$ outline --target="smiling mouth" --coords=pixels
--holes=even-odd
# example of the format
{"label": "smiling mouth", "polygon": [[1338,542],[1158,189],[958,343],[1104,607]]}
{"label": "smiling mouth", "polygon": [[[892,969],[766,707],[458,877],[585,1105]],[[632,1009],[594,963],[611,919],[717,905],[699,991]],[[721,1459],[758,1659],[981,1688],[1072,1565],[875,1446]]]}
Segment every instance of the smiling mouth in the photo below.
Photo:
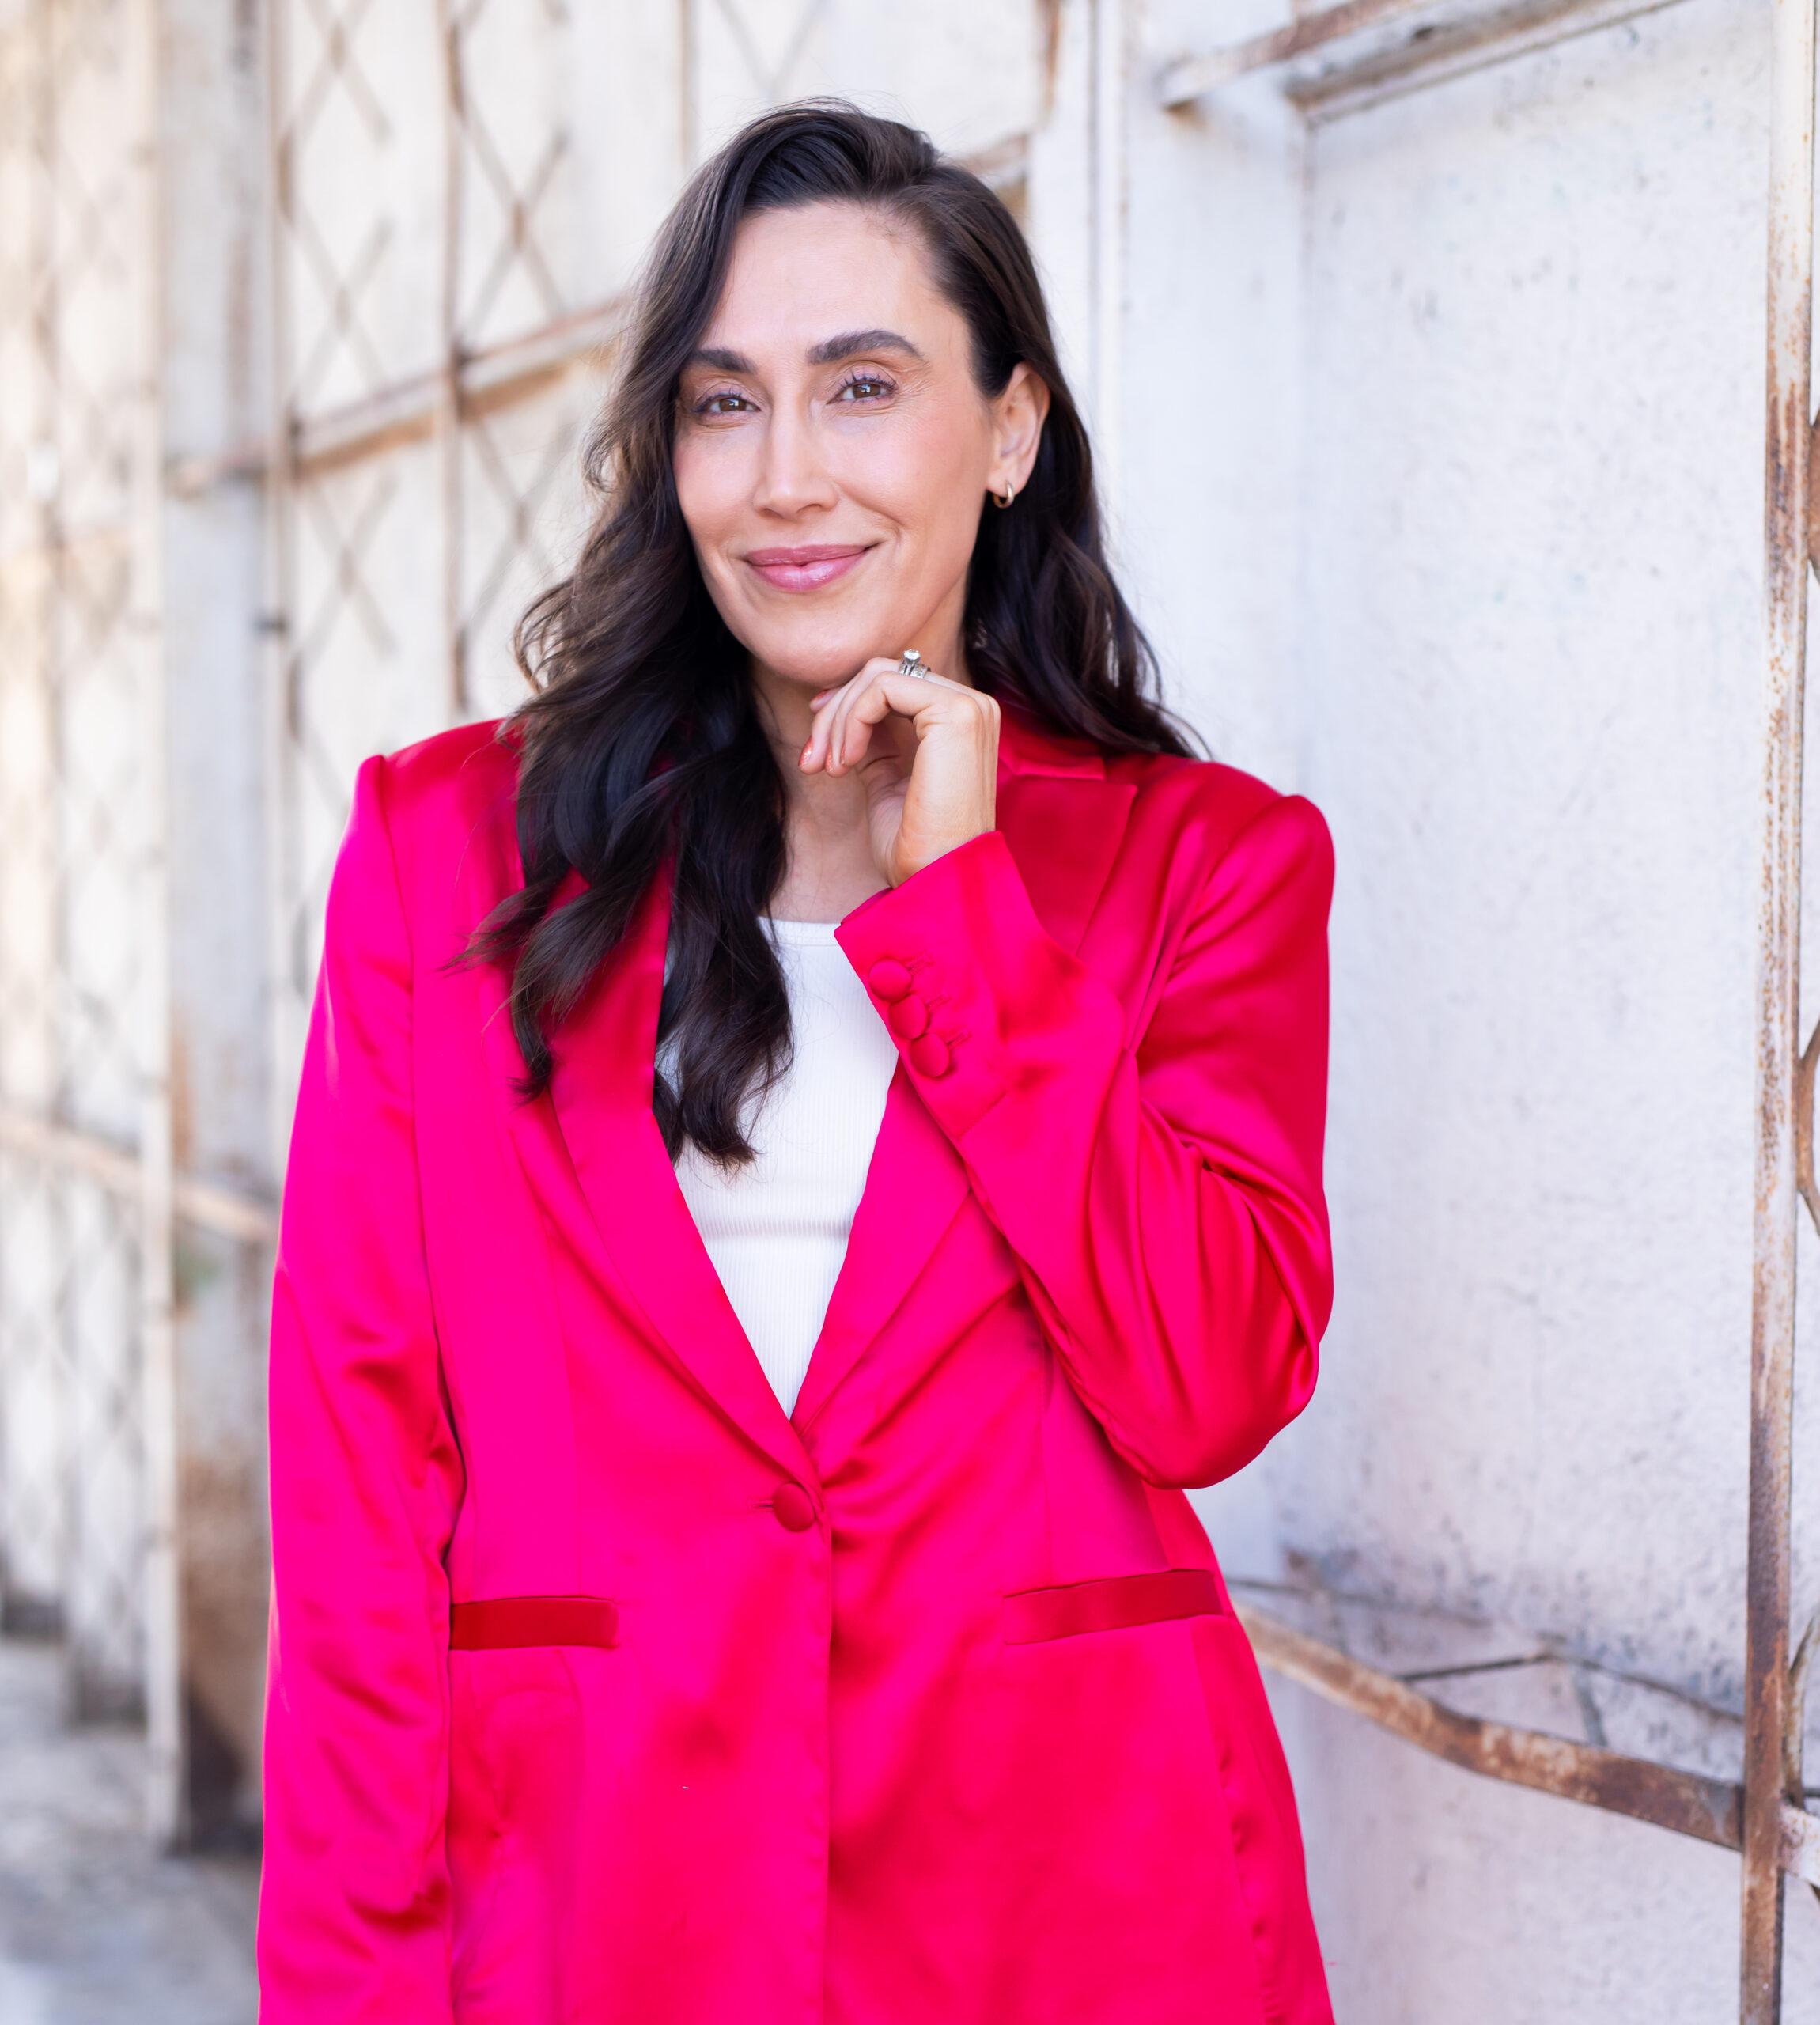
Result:
{"label": "smiling mouth", "polygon": [[847,544],[769,548],[751,552],[743,560],[772,587],[793,592],[819,589],[846,574],[868,551],[869,544]]}

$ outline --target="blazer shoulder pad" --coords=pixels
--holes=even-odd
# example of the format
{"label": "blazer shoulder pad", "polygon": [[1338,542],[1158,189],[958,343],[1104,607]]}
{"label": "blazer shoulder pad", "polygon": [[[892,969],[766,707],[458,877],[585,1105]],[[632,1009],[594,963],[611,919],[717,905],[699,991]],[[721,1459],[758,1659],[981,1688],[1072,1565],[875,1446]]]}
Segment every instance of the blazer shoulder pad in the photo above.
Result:
{"label": "blazer shoulder pad", "polygon": [[380,761],[381,791],[389,825],[395,840],[454,827],[466,835],[478,819],[503,802],[509,811],[516,794],[519,762],[507,719],[460,725],[403,748]]}
{"label": "blazer shoulder pad", "polygon": [[1258,778],[1220,762],[1162,755],[1122,759],[1109,766],[1109,777],[1122,779],[1137,789],[1133,822],[1194,835],[1200,852],[1209,863],[1216,862],[1239,836],[1268,810],[1283,808],[1285,820],[1295,823],[1289,809],[1303,812],[1324,838],[1326,826],[1314,805],[1299,796],[1286,796]]}

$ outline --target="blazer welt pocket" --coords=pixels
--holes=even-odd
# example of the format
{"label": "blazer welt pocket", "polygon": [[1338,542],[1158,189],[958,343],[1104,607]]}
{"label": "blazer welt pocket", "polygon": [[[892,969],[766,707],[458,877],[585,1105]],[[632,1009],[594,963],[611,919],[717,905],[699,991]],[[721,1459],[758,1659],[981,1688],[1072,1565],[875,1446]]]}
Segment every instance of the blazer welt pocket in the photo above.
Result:
{"label": "blazer welt pocket", "polygon": [[1201,1616],[1226,1614],[1216,1576],[1211,1571],[1193,1569],[1172,1569],[1033,1590],[1006,1595],[1003,1599],[1002,1633],[1005,1645],[1023,1645],[1052,1641],[1086,1633]]}
{"label": "blazer welt pocket", "polygon": [[576,1646],[612,1648],[619,1643],[617,1605],[610,1599],[585,1595],[545,1595],[502,1598],[455,1603],[452,1606],[450,1648],[453,1652],[551,1646]]}

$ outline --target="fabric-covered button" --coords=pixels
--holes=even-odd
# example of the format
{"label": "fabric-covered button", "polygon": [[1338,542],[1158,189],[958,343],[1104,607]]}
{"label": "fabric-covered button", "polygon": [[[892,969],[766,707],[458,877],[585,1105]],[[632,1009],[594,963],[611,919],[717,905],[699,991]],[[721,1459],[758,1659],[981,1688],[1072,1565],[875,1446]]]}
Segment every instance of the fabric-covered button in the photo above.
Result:
{"label": "fabric-covered button", "polygon": [[799,1533],[808,1530],[815,1523],[815,1512],[812,1500],[801,1486],[792,1481],[786,1481],[778,1486],[773,1499],[773,1511],[779,1523],[789,1531]]}
{"label": "fabric-covered button", "polygon": [[945,1073],[950,1065],[950,1050],[940,1037],[933,1032],[925,1032],[910,1043],[907,1053],[912,1066],[922,1074],[932,1077],[938,1077]]}
{"label": "fabric-covered button", "polygon": [[877,997],[888,1003],[901,1000],[910,991],[912,981],[907,967],[895,960],[884,959],[874,963],[868,972],[868,980],[870,988]]}
{"label": "fabric-covered button", "polygon": [[925,1032],[929,1024],[929,1013],[927,1004],[920,996],[906,996],[891,1004],[887,1021],[892,1031],[901,1039],[913,1040]]}

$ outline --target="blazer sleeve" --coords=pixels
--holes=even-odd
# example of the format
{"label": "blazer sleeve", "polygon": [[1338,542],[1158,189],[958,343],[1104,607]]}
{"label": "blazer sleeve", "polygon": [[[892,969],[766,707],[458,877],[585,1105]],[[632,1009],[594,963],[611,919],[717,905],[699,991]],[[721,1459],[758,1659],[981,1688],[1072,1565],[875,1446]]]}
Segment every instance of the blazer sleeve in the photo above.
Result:
{"label": "blazer sleeve", "polygon": [[948,854],[846,918],[838,938],[887,1016],[921,1097],[964,1160],[976,1195],[1010,1246],[1032,1301],[1078,1392],[1119,1452],[1152,1483],[1185,1486],[1216,1482],[1251,1460],[1309,1399],[1331,1300],[1331,1256],[1321,1175],[1327,1050],[1326,924],[1334,864],[1326,825],[1311,803],[1276,799],[1239,831],[1215,864],[1137,1033],[1110,986],[1044,932],[1002,835],[992,831]]}
{"label": "blazer sleeve", "polygon": [[445,2025],[450,2017],[450,1889],[444,1852],[448,1775],[449,1594],[444,1561],[461,1493],[462,1470],[441,1380],[420,1205],[413,1112],[411,952],[385,809],[385,763],[365,765],[328,899],[324,953],[305,1059],[283,1203],[271,1334],[270,1397],[274,1586],[265,1748],[265,1840],[259,1931],[263,2024]]}

